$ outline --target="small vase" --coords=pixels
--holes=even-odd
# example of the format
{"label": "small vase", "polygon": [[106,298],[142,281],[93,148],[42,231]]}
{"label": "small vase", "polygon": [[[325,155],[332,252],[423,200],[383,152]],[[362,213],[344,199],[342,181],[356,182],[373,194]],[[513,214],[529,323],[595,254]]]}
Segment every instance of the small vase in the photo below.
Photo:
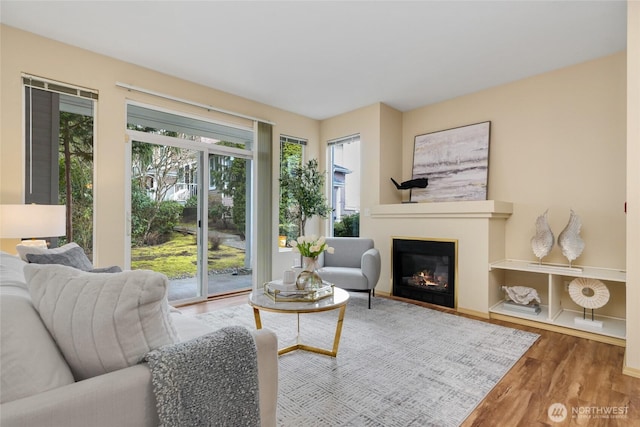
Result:
{"label": "small vase", "polygon": [[317,271],[318,267],[317,261],[317,257],[303,257],[303,270],[298,276],[296,280],[296,285],[297,289],[302,290],[307,290],[318,289],[322,287],[322,280],[320,276]]}

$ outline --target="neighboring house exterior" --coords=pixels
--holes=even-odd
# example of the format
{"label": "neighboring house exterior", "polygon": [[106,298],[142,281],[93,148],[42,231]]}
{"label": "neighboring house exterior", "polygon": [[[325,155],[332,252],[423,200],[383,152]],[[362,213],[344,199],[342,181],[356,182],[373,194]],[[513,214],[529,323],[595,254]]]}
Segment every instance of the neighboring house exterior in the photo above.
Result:
{"label": "neighboring house exterior", "polygon": [[332,206],[334,207],[333,217],[335,221],[340,221],[343,216],[351,215],[359,211],[351,205],[347,204],[347,194],[345,186],[346,182],[346,176],[352,173],[352,171],[342,166],[335,164],[333,170]]}

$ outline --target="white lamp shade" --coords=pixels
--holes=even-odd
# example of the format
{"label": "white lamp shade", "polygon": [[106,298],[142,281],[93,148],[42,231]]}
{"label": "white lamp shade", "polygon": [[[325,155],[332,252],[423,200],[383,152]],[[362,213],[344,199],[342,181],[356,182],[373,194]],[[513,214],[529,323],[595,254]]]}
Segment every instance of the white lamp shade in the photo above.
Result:
{"label": "white lamp shade", "polygon": [[66,235],[66,209],[64,205],[15,204],[17,205],[0,205],[0,238],[19,238],[56,237]]}

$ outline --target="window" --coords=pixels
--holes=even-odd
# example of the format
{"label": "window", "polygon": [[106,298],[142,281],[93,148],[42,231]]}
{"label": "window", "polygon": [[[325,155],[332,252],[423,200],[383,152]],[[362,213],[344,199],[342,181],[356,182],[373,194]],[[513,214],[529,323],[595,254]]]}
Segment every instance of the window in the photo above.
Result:
{"label": "window", "polygon": [[[302,150],[308,141],[304,139],[281,135],[280,138],[280,176],[281,178],[293,168],[302,165],[304,151]],[[299,233],[298,226],[291,218],[292,201],[290,200],[280,190],[279,215],[279,247],[286,247],[289,241],[297,239]]]}
{"label": "window", "polygon": [[328,141],[328,153],[331,176],[331,206],[333,210],[330,224],[331,230],[330,234],[336,237],[359,237],[360,187],[360,134]]}
{"label": "window", "polygon": [[92,260],[93,246],[93,167],[95,102],[98,98],[97,92],[36,77],[23,75],[25,108],[25,204],[66,205],[66,235],[63,240],[51,239],[52,248],[68,241],[73,241],[83,248],[88,257]]}

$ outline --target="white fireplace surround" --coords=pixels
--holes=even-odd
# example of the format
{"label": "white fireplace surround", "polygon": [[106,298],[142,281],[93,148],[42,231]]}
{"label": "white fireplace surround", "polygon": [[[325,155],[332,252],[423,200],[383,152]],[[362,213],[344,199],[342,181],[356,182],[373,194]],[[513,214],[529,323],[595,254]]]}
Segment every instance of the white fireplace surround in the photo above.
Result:
{"label": "white fireplace surround", "polygon": [[371,208],[372,234],[383,260],[381,278],[376,290],[382,293],[392,294],[392,278],[391,247],[393,238],[454,239],[458,241],[456,308],[458,311],[489,318],[489,307],[501,296],[492,294],[500,287],[490,283],[489,264],[505,258],[505,225],[513,210],[513,203],[488,200],[482,201],[442,202],[438,203],[414,203],[379,205]]}

